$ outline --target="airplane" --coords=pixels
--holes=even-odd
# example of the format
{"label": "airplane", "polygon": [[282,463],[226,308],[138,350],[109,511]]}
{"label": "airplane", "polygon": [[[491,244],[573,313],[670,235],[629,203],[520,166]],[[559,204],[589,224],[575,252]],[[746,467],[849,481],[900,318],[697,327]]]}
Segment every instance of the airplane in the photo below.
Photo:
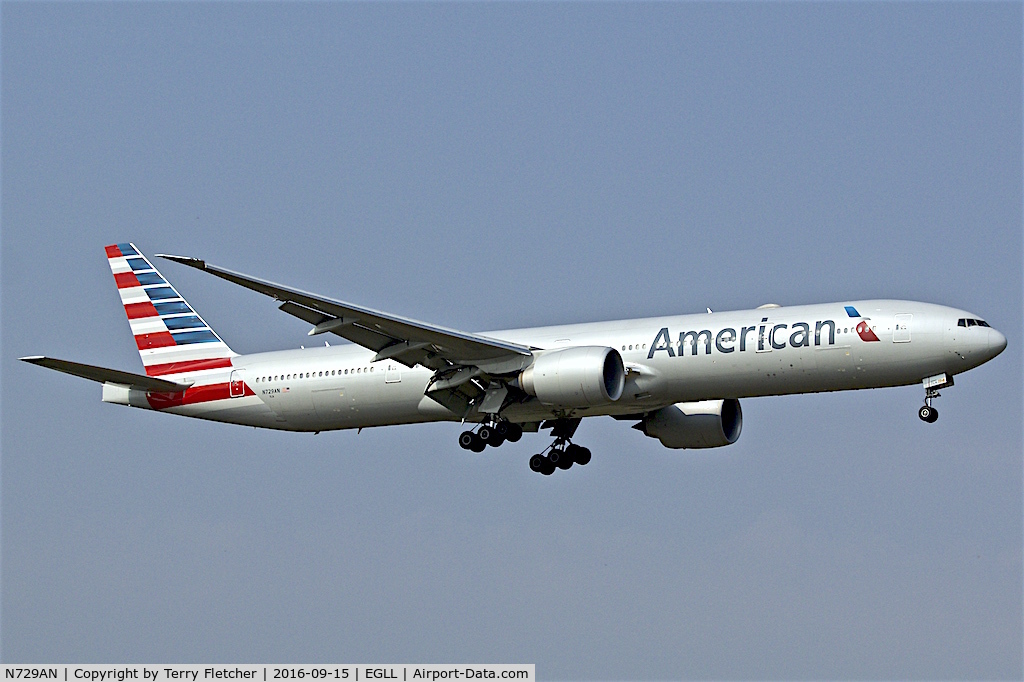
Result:
{"label": "airplane", "polygon": [[20,360],[102,383],[103,402],[259,428],[311,432],[452,420],[471,427],[459,434],[460,447],[475,452],[520,440],[524,433],[550,429],[553,442],[528,460],[531,470],[546,475],[590,462],[591,451],[572,440],[583,417],[610,416],[675,449],[723,447],[737,442],[742,428],[741,398],[922,384],[925,393],[919,419],[932,424],[939,415],[932,403],[941,390],[954,385],[954,376],[991,360],[1006,348],[1006,337],[975,314],[945,306],[903,300],[864,300],[784,307],[769,303],[755,309],[472,333],[445,328],[305,292],[213,265],[197,258],[158,254],[162,258],[200,270],[280,301],[279,309],[312,325],[308,335],[333,334],[352,343],[239,355],[233,351],[131,242],[104,247],[145,371],[145,375],[41,356],[28,356]]}

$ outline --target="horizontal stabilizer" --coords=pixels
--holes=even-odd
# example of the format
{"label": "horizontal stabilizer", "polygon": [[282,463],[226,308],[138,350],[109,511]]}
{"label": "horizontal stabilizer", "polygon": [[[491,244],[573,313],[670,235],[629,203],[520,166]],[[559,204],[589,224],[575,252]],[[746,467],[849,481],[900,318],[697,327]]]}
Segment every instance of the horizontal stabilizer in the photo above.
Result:
{"label": "horizontal stabilizer", "polygon": [[29,356],[20,358],[20,360],[59,371],[102,383],[113,383],[148,392],[182,392],[192,384],[184,384],[122,371],[42,356]]}

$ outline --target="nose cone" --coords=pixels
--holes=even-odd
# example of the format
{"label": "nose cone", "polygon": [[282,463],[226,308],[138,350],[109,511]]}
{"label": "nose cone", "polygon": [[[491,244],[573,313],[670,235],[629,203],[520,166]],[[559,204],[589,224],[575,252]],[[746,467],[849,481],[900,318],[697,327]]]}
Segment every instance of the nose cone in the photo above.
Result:
{"label": "nose cone", "polygon": [[993,358],[1002,352],[1006,348],[1007,342],[1006,337],[1001,333],[998,330],[990,328],[988,331],[988,354],[989,358]]}

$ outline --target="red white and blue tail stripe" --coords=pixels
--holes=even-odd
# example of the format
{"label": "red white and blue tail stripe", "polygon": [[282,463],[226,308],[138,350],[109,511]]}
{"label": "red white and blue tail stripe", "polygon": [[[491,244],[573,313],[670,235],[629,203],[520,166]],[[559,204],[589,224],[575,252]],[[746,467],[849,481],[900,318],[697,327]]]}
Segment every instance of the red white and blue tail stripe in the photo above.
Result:
{"label": "red white and blue tail stripe", "polygon": [[122,243],[105,247],[107,257],[147,375],[152,376],[165,376],[231,367],[231,357],[236,355],[189,305],[175,289],[131,243]]}

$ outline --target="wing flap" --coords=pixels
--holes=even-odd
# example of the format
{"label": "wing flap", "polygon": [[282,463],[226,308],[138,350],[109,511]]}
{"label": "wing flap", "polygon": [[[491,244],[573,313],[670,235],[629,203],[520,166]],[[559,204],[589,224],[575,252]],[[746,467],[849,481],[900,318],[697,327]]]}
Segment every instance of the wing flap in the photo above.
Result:
{"label": "wing flap", "polygon": [[19,359],[23,361],[101,383],[110,383],[122,385],[139,390],[153,392],[182,392],[192,384],[184,384],[107,368],[42,356],[28,356]]}

